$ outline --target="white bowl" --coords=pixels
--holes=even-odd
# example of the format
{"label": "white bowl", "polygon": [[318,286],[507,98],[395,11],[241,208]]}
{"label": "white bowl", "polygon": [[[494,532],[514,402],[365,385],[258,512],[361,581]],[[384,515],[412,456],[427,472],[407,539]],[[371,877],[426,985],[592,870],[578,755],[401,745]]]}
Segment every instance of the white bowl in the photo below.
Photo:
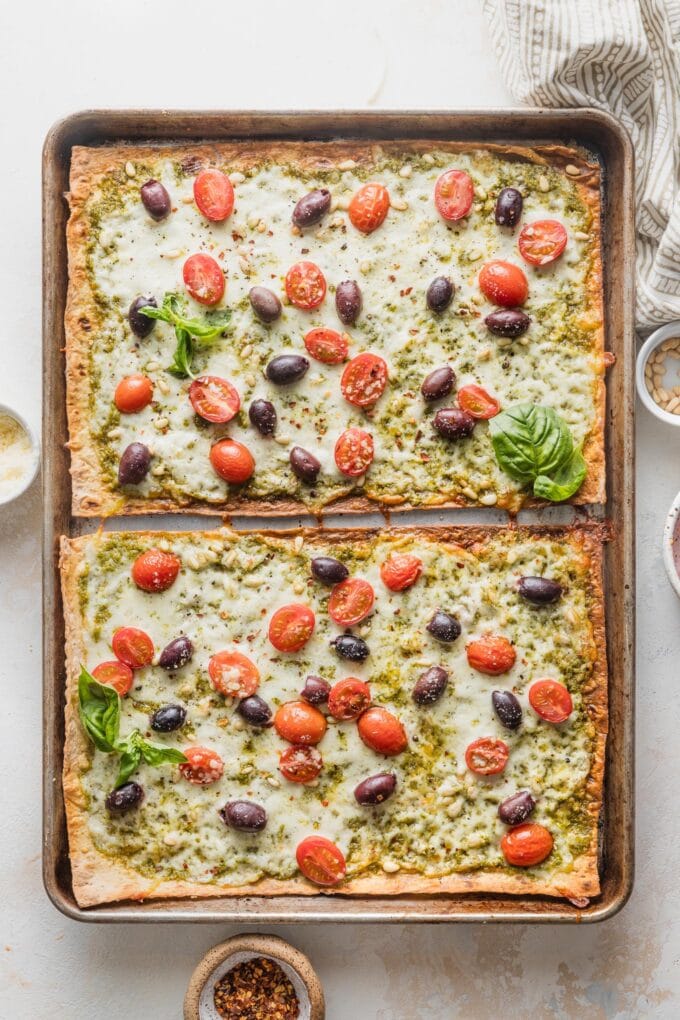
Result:
{"label": "white bowl", "polygon": [[13,408],[6,404],[0,402],[0,413],[14,419],[23,429],[27,435],[30,443],[29,462],[26,467],[26,472],[15,489],[4,495],[0,491],[0,506],[8,505],[24,493],[33,482],[38,472],[40,461],[40,442],[36,432],[22,415]]}
{"label": "white bowl", "polygon": [[645,380],[645,368],[649,358],[656,348],[667,339],[674,337],[680,337],[680,320],[675,320],[654,331],[643,344],[637,356],[636,369],[636,381],[637,391],[641,401],[650,412],[660,420],[680,428],[680,415],[675,415],[666,411],[656,403],[647,388]]}
{"label": "white bowl", "polygon": [[[680,577],[675,563],[673,547],[676,530],[680,516],[680,491],[674,499],[667,516],[663,534],[663,545],[662,550],[664,566],[670,582],[676,594],[680,599]],[[680,528],[678,534],[678,541],[680,544]]]}

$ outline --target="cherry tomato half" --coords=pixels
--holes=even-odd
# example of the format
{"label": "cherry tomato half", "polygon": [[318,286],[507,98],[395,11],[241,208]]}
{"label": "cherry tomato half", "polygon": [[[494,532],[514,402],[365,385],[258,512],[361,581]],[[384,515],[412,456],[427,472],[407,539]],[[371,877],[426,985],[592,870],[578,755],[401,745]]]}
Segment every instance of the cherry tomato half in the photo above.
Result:
{"label": "cherry tomato half", "polygon": [[328,612],[332,619],[338,624],[345,627],[350,627],[360,622],[368,616],[373,606],[375,595],[371,584],[363,579],[350,577],[336,585],[332,589],[328,604]]}
{"label": "cherry tomato half", "polygon": [[315,745],[320,741],[326,732],[327,724],[324,715],[315,707],[304,701],[294,701],[285,703],[279,707],[274,718],[274,726],[281,737],[293,744],[308,745]]}
{"label": "cherry tomato half", "polygon": [[132,627],[124,627],[116,630],[112,638],[112,649],[116,657],[132,669],[137,669],[148,665],[152,662],[154,654],[154,647],[152,639],[143,631]]}
{"label": "cherry tomato half", "polygon": [[518,247],[521,255],[525,261],[532,265],[543,266],[550,264],[559,258],[565,250],[568,238],[566,229],[559,221],[547,219],[533,222],[524,226],[521,231],[518,240]]}
{"label": "cherry tomato half", "polygon": [[420,558],[412,554],[394,553],[381,565],[380,574],[382,581],[391,591],[398,592],[408,589],[416,582],[422,573],[423,565]]}
{"label": "cherry tomato half", "polygon": [[351,427],[343,432],[336,442],[334,450],[335,461],[338,468],[342,473],[350,477],[357,477],[363,475],[369,468],[374,458],[374,448],[373,439],[370,433],[357,427]]}
{"label": "cherry tomato half", "polygon": [[134,678],[133,672],[131,668],[123,662],[116,660],[99,663],[92,671],[92,676],[100,683],[114,688],[120,697],[124,697],[128,693],[132,686]]}
{"label": "cherry tomato half", "polygon": [[271,643],[279,652],[297,652],[308,642],[312,635],[315,625],[315,614],[309,606],[302,604],[291,604],[279,608],[273,615],[269,623],[268,636]]}
{"label": "cherry tomato half", "polygon": [[377,355],[368,352],[359,355],[351,360],[344,369],[341,379],[341,390],[344,398],[354,406],[363,407],[369,407],[376,403],[386,388],[388,377],[387,365],[383,359]]}
{"label": "cherry tomato half", "polygon": [[200,172],[195,179],[193,188],[195,201],[201,213],[209,220],[215,222],[220,222],[226,219],[231,214],[234,204],[234,189],[228,177],[218,169],[210,168]]}
{"label": "cherry tomato half", "polygon": [[293,265],[288,271],[285,278],[285,291],[292,305],[302,310],[311,310],[316,308],[323,302],[326,292],[326,280],[320,268],[312,262],[302,261]]}
{"label": "cherry tomato half", "polygon": [[440,176],[435,184],[434,201],[438,212],[446,221],[455,222],[466,216],[472,205],[474,197],[474,186],[471,177],[464,171],[453,169],[449,169]]}
{"label": "cherry tomato half", "polygon": [[350,201],[348,212],[349,218],[354,227],[365,234],[370,234],[384,222],[390,207],[390,200],[388,191],[382,184],[373,182],[366,184],[359,188]]}
{"label": "cherry tomato half", "polygon": [[404,751],[407,746],[407,736],[403,725],[391,712],[380,706],[374,706],[367,709],[359,718],[357,726],[360,738],[366,745],[377,753],[389,756],[397,755]]}
{"label": "cherry tomato half", "polygon": [[531,706],[538,715],[547,722],[557,724],[565,722],[573,711],[573,704],[571,696],[567,688],[559,682],[551,679],[544,679],[534,682],[529,690],[528,696]]}
{"label": "cherry tomato half", "polygon": [[150,379],[143,374],[135,373],[122,379],[117,385],[114,396],[114,402],[117,409],[122,413],[138,413],[151,402],[153,395],[153,385]]}
{"label": "cherry tomato half", "polygon": [[371,694],[368,684],[354,677],[349,677],[336,682],[331,689],[328,699],[328,710],[334,718],[344,721],[358,718],[369,706],[371,702]]}
{"label": "cherry tomato half", "polygon": [[179,765],[180,772],[185,779],[195,785],[208,785],[220,779],[224,770],[224,764],[222,759],[216,751],[202,746],[186,747],[183,752],[188,761]]}
{"label": "cherry tomato half", "polygon": [[209,456],[212,467],[219,476],[226,481],[233,484],[241,484],[248,480],[252,475],[255,469],[255,462],[253,456],[245,445],[235,440],[224,438],[215,443],[211,448]]}
{"label": "cherry tomato half", "polygon": [[522,269],[514,264],[499,260],[494,260],[485,264],[480,271],[478,280],[480,288],[486,297],[495,304],[512,308],[523,304],[528,296],[528,281]]}
{"label": "cherry tomato half", "polygon": [[189,388],[189,399],[196,414],[207,421],[217,423],[225,423],[230,421],[238,412],[240,408],[240,398],[237,391],[230,382],[219,377],[206,375],[199,377],[192,382]]}
{"label": "cherry tomato half", "polygon": [[137,587],[146,592],[152,593],[163,592],[170,588],[178,576],[181,565],[180,559],[173,554],[158,549],[152,548],[139,555],[134,562],[131,571],[132,578]]}
{"label": "cherry tomato half", "polygon": [[465,759],[467,767],[476,774],[485,775],[491,775],[498,774],[504,770],[509,757],[509,749],[503,740],[487,737],[474,740],[467,748],[465,752]]}
{"label": "cherry tomato half", "polygon": [[311,836],[302,840],[296,851],[296,858],[298,866],[304,877],[318,885],[325,886],[335,885],[343,879],[346,873],[346,864],[344,856],[338,847],[329,840],[321,836]]}
{"label": "cherry tomato half", "polygon": [[325,327],[318,327],[308,332],[304,337],[304,344],[311,357],[320,362],[327,364],[340,364],[346,359],[349,348],[349,339],[347,335]]}
{"label": "cherry tomato half", "polygon": [[217,304],[223,296],[225,291],[225,276],[220,266],[210,255],[198,253],[189,257],[184,264],[183,271],[183,280],[189,294],[199,303],[210,306]]}
{"label": "cherry tomato half", "polygon": [[457,394],[457,400],[460,408],[469,413],[473,418],[487,420],[499,413],[500,409],[500,402],[483,388],[475,384],[470,384],[460,388]]}
{"label": "cherry tomato half", "polygon": [[507,672],[513,667],[516,659],[516,653],[514,647],[506,637],[489,635],[471,642],[467,646],[466,651],[469,665],[480,672],[493,676],[497,676]]}
{"label": "cherry tomato half", "polygon": [[210,659],[208,665],[208,670],[212,687],[219,693],[225,696],[243,698],[248,697],[255,693],[259,685],[260,675],[257,666],[246,656],[235,650],[223,650],[213,655]]}
{"label": "cherry tomato half", "polygon": [[301,745],[293,745],[286,748],[280,756],[279,769],[284,777],[291,782],[306,783],[316,779],[322,770],[323,764],[322,756],[316,747]]}
{"label": "cherry tomato half", "polygon": [[513,828],[502,837],[501,844],[501,849],[508,863],[515,866],[528,867],[539,864],[549,856],[553,847],[553,838],[550,832],[544,827],[536,823],[523,823]]}

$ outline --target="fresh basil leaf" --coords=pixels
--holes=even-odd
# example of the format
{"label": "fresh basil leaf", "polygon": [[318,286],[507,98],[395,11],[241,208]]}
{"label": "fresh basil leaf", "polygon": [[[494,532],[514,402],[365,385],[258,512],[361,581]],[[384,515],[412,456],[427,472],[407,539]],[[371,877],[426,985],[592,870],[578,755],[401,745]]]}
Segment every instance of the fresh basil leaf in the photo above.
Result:
{"label": "fresh basil leaf", "polygon": [[567,499],[579,489],[585,478],[587,471],[587,465],[580,449],[575,449],[570,459],[550,477],[542,474],[535,479],[533,491],[535,496],[555,502],[559,502]]}
{"label": "fresh basil leaf", "polygon": [[136,770],[140,763],[142,755],[141,745],[143,742],[138,730],[134,730],[124,741],[119,742],[118,750],[122,752],[119,763],[119,769],[115,784],[116,788],[124,784]]}
{"label": "fresh basil leaf", "polygon": [[192,371],[193,347],[193,342],[191,336],[183,330],[176,328],[177,344],[174,354],[172,363],[168,367],[167,371],[179,378],[194,378]]}
{"label": "fresh basil leaf", "polygon": [[186,756],[179,750],[168,746],[151,744],[146,741],[142,740],[140,747],[141,753],[144,760],[148,765],[156,767],[168,763],[173,764],[187,761]]}
{"label": "fresh basil leaf", "polygon": [[120,721],[120,698],[113,687],[101,684],[81,665],[81,671],[78,683],[79,711],[81,722],[87,734],[99,750],[109,753],[114,750],[118,736]]}
{"label": "fresh basil leaf", "polygon": [[509,475],[517,480],[526,483],[541,475],[551,475],[571,458],[573,451],[573,441],[568,425],[553,409],[539,405],[520,404],[501,412],[489,421],[489,428],[493,449],[500,467]]}

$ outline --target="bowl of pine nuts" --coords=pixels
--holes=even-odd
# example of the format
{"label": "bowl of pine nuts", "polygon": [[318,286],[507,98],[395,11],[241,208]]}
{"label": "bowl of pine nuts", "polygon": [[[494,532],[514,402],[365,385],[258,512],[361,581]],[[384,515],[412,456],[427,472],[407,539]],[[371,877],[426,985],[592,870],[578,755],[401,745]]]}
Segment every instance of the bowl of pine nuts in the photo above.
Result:
{"label": "bowl of pine nuts", "polygon": [[661,420],[676,426],[680,426],[680,320],[675,320],[655,330],[644,343],[637,356],[636,373],[637,391],[642,402],[651,413]]}

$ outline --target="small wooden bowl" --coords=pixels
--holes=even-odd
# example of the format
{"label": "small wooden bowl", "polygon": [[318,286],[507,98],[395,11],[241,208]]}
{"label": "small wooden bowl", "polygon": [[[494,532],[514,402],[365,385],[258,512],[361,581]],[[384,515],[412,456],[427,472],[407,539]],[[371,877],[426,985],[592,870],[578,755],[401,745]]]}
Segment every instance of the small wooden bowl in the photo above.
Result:
{"label": "small wooden bowl", "polygon": [[277,962],[293,985],[300,1005],[299,1020],[325,1020],[325,1003],[321,984],[307,957],[284,940],[273,935],[244,934],[232,937],[209,950],[196,967],[191,977],[184,1002],[184,1020],[221,1020],[214,1004],[214,984],[232,967],[250,958],[262,956]]}

